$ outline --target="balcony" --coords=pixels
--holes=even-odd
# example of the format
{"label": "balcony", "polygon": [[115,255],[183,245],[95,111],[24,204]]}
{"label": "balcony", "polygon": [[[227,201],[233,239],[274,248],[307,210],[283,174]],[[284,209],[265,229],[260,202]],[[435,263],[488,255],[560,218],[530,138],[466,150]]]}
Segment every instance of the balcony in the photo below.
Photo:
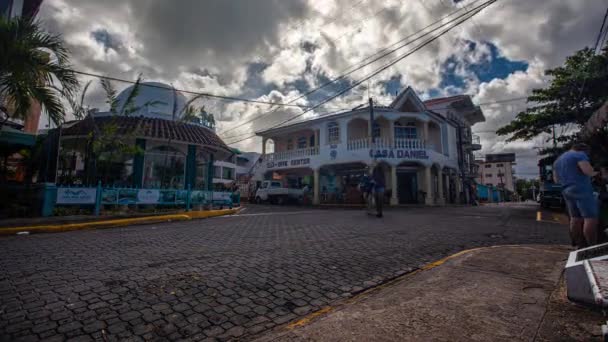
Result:
{"label": "balcony", "polygon": [[465,142],[464,144],[465,148],[471,151],[476,151],[481,150],[482,146],[481,147],[480,137],[476,135],[471,135],[467,140],[465,137]]}
{"label": "balcony", "polygon": [[266,161],[270,162],[274,162],[293,159],[318,155],[319,153],[319,146],[301,149],[281,151],[269,154],[266,155]]}
{"label": "balcony", "polygon": [[[410,149],[425,149],[425,142],[421,139],[396,139],[392,145],[390,139],[386,138],[375,138],[374,148],[380,149],[385,148]],[[363,138],[359,139],[352,139],[347,142],[347,150],[369,149],[371,146],[370,142],[371,138]]]}

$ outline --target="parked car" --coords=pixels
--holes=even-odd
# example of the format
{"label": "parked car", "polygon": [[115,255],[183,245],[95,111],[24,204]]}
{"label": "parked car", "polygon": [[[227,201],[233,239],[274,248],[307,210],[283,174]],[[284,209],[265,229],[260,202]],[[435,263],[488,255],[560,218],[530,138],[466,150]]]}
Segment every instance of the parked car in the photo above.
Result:
{"label": "parked car", "polygon": [[275,204],[283,204],[289,201],[297,201],[299,202],[303,200],[303,193],[304,193],[302,189],[295,189],[284,187],[281,182],[275,181],[263,181],[261,185],[257,190],[255,195],[255,199],[256,203],[269,202]]}

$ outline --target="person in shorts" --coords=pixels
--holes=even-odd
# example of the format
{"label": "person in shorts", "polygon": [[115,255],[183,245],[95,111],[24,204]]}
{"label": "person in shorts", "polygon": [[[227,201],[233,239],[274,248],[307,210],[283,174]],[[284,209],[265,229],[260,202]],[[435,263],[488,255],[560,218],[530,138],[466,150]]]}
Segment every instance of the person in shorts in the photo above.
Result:
{"label": "person in shorts", "polygon": [[592,184],[592,179],[596,174],[591,165],[587,154],[588,146],[580,143],[572,146],[570,150],[564,153],[554,162],[553,169],[553,177],[555,182],[562,185],[562,194],[566,204],[570,218],[570,232],[573,244],[579,249],[596,244],[598,238],[597,229],[599,214],[599,204],[594,194]]}

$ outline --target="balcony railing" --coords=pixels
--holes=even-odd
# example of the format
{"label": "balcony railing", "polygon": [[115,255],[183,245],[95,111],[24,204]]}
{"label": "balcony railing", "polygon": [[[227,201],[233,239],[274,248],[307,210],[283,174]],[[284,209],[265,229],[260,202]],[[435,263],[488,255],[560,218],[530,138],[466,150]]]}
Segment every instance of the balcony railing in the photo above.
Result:
{"label": "balcony railing", "polygon": [[[380,137],[375,139],[374,148],[380,148],[378,149],[387,148],[414,149],[424,149],[425,147],[424,141],[420,139],[395,139],[394,143],[392,144],[389,138]],[[371,146],[370,142],[370,138],[361,138],[359,139],[352,139],[347,142],[347,149],[350,150],[367,149]]]}
{"label": "balcony railing", "polygon": [[273,161],[286,160],[294,158],[304,157],[311,156],[319,154],[319,146],[301,149],[284,151],[274,152],[276,153],[267,154],[266,159],[268,161]]}

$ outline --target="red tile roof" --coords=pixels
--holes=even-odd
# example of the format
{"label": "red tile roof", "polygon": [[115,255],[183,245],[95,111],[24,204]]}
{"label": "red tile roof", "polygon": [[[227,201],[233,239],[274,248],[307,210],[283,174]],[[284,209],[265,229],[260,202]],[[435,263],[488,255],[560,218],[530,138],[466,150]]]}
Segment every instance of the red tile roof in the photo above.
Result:
{"label": "red tile roof", "polygon": [[[114,123],[118,126],[118,130],[117,134],[132,134],[136,137],[143,138],[148,138],[163,139],[197,145],[202,145],[221,149],[230,152],[230,148],[210,129],[194,124],[154,118],[139,117],[109,116],[102,116],[100,117],[94,117],[94,122],[98,127],[102,127],[107,124]],[[62,130],[62,136],[76,136],[87,135],[94,130],[93,121],[88,117]]]}

